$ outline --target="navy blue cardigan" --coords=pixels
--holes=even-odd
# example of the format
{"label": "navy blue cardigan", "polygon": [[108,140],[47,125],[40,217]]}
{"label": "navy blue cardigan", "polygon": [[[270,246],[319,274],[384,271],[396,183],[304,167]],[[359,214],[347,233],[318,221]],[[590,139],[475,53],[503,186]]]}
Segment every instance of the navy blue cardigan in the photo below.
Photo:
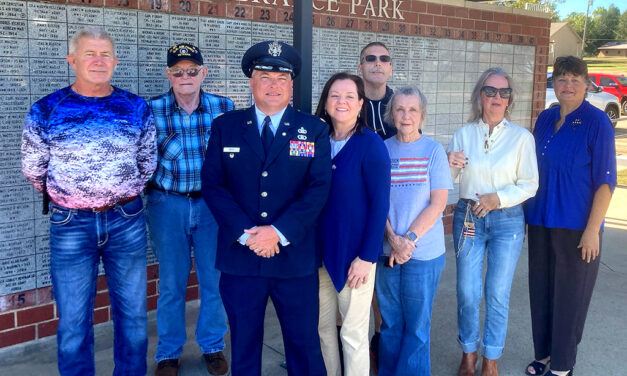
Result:
{"label": "navy blue cardigan", "polygon": [[368,128],[362,133],[355,133],[332,161],[332,181],[329,197],[320,219],[318,238],[318,242],[325,266],[338,292],[342,290],[346,282],[351,262],[358,256],[365,261],[376,262],[382,252],[383,236],[389,209],[390,181],[391,166],[388,151],[380,137]]}

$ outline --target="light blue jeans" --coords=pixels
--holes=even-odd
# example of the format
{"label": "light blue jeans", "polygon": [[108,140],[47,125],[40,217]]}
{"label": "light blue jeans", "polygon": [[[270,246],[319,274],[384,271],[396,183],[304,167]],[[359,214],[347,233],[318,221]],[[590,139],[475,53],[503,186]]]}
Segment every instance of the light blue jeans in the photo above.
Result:
{"label": "light blue jeans", "polygon": [[50,267],[54,294],[59,313],[59,323],[57,331],[58,353],[58,368],[61,375],[91,376],[95,374],[94,355],[93,311],[99,263],[102,258],[106,275],[114,324],[114,375],[146,375],[147,331],[146,292],[146,226],[142,200],[139,198],[131,202],[102,212],[95,213],[89,210],[69,209],[50,203]]}
{"label": "light blue jeans", "polygon": [[[472,209],[467,210],[468,204],[460,199],[455,210],[453,224],[453,237],[456,254],[457,276],[458,324],[459,335],[458,340],[464,353],[470,353],[477,351],[479,339],[479,309],[482,296],[483,264],[487,251],[487,268],[485,276],[485,301],[486,313],[483,331],[482,350],[483,356],[489,359],[498,359],[502,354],[507,330],[510,290],[515,269],[521,250],[524,237],[524,213],[521,205],[489,212],[484,218],[478,218],[472,214]],[[463,235],[464,220],[475,224],[475,237]]]}
{"label": "light blue jeans", "polygon": [[185,300],[187,284],[191,266],[193,248],[196,275],[199,283],[200,301],[200,309],[195,332],[197,343],[204,354],[222,351],[225,347],[224,336],[227,331],[226,315],[219,292],[220,273],[215,267],[218,225],[202,198],[194,199],[150,189],[147,195],[148,222],[152,249],[159,262],[159,294],[157,312],[158,343],[155,358],[157,362],[167,359],[178,359],[181,354],[187,338],[185,326]]}
{"label": "light blue jeans", "polygon": [[375,287],[380,310],[383,319],[379,349],[379,376],[406,375],[419,376],[423,375],[427,376],[431,375],[430,358],[430,342],[431,316],[434,298],[445,263],[445,256],[442,255],[434,259],[425,261],[412,259],[401,265],[396,265],[392,268],[385,266],[383,262],[384,258],[380,258],[377,267]]}

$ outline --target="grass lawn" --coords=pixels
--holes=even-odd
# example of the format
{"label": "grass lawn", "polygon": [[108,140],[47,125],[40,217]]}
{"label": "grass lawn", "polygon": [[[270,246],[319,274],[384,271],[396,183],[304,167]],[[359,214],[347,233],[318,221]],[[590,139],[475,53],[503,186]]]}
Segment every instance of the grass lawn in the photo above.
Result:
{"label": "grass lawn", "polygon": [[627,75],[627,58],[618,57],[616,58],[587,58],[583,59],[588,63],[588,71],[591,73],[606,73]]}
{"label": "grass lawn", "polygon": [[617,180],[619,185],[627,185],[627,169],[623,169],[623,170],[618,171],[617,176]]}
{"label": "grass lawn", "polygon": [[[627,76],[627,58],[623,57],[608,58],[588,57],[583,59],[588,63],[588,72],[593,73],[608,73],[622,75],[620,74]],[[553,67],[550,65],[548,70],[552,71]]]}

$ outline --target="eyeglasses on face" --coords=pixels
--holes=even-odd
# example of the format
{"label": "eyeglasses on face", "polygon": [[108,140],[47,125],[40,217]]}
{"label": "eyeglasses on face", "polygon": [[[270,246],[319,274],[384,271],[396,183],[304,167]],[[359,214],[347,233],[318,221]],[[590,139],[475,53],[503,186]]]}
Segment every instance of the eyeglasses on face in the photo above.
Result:
{"label": "eyeglasses on face", "polygon": [[195,77],[199,74],[202,69],[202,66],[198,66],[194,67],[191,67],[186,69],[176,68],[168,68],[168,72],[174,77],[181,78],[186,72],[189,77]]}
{"label": "eyeglasses on face", "polygon": [[371,63],[376,61],[377,59],[378,58],[380,62],[384,63],[388,63],[391,61],[391,57],[388,55],[379,55],[381,56],[373,55],[365,55],[363,59],[364,59],[364,61]]}
{"label": "eyeglasses on face", "polygon": [[498,89],[494,87],[490,86],[483,86],[481,90],[485,93],[486,97],[490,98],[495,97],[498,93],[502,99],[506,99],[510,98],[512,92],[512,88],[502,88]]}

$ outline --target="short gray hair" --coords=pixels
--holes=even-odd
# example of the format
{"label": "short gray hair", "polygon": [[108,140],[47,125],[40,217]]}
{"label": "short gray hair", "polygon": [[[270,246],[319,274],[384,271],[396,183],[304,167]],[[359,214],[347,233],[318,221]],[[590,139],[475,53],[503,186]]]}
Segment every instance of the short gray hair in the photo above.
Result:
{"label": "short gray hair", "polygon": [[509,86],[512,90],[505,113],[505,117],[509,120],[509,116],[514,105],[514,101],[516,90],[513,80],[510,75],[505,72],[501,67],[492,67],[483,72],[477,81],[471,95],[471,113],[468,122],[473,123],[482,118],[483,112],[481,101],[481,90],[488,78],[492,76],[500,76],[506,79]]}
{"label": "short gray hair", "polygon": [[69,46],[69,54],[74,55],[78,46],[78,41],[83,38],[87,38],[100,39],[106,40],[110,42],[113,48],[113,52],[115,57],[115,42],[110,34],[106,31],[100,28],[96,27],[88,27],[79,30],[73,35],[70,41]]}
{"label": "short gray hair", "polygon": [[426,98],[422,92],[418,88],[414,86],[405,86],[397,89],[392,96],[389,101],[384,115],[384,121],[390,124],[394,124],[393,112],[393,108],[398,97],[399,96],[413,96],[417,98],[420,104],[421,122],[419,126],[422,127],[426,119],[427,115],[427,102]]}

